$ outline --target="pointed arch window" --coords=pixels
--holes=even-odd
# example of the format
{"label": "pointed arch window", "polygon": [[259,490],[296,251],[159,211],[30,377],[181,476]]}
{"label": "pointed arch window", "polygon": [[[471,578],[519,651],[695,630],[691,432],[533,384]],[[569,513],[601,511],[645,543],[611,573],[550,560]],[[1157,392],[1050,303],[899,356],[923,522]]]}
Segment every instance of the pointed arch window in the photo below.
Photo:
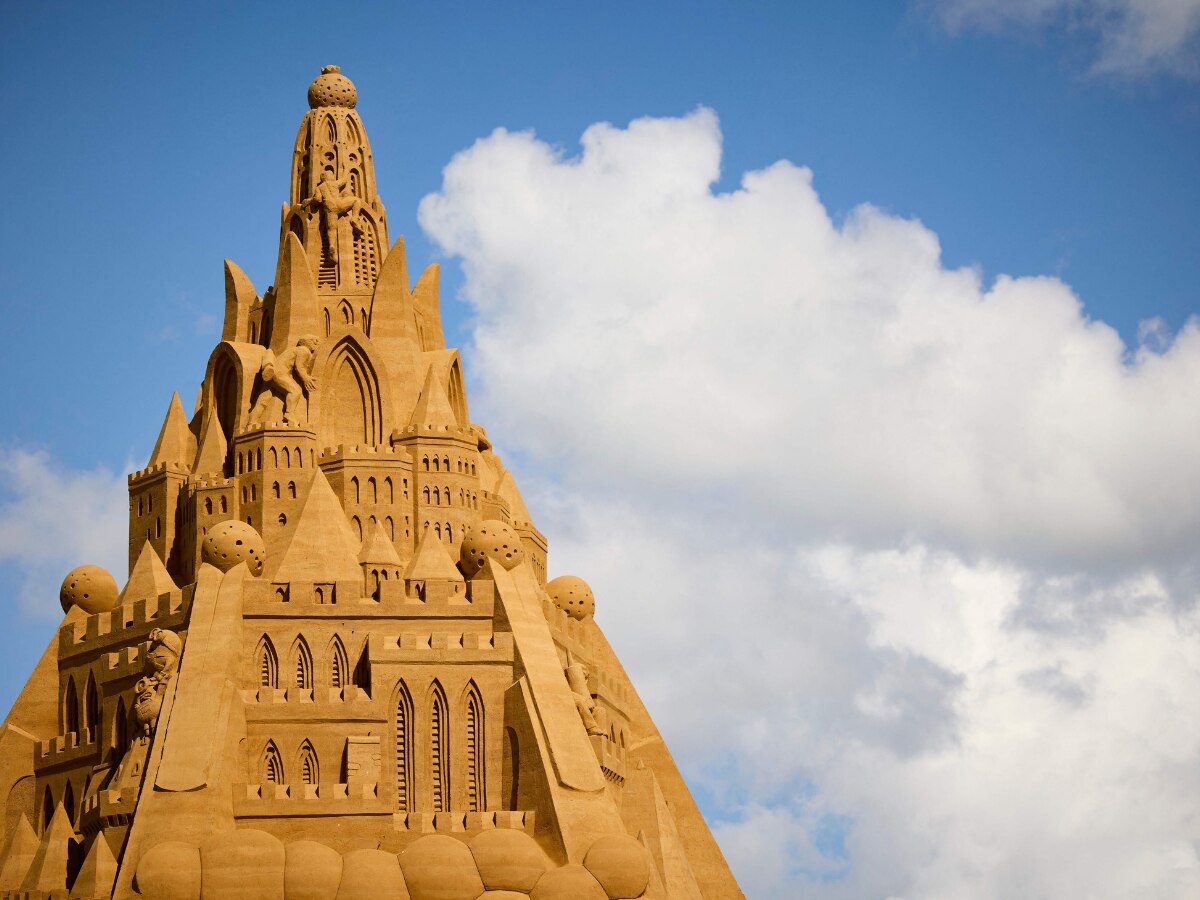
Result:
{"label": "pointed arch window", "polygon": [[69,677],[64,698],[64,732],[79,734],[80,730],[80,715],[78,697],[74,677]]}
{"label": "pointed arch window", "polygon": [[282,757],[273,740],[268,740],[263,752],[260,764],[261,782],[265,784],[281,785],[286,783]]}
{"label": "pointed arch window", "polygon": [[384,479],[384,490],[385,502],[389,504],[394,503],[394,491],[392,478],[389,476]]}
{"label": "pointed arch window", "polygon": [[223,515],[228,512],[228,501],[226,495],[221,495],[220,500],[220,511]]}
{"label": "pointed arch window", "polygon": [[331,688],[340,689],[346,687],[348,679],[348,660],[345,648],[339,636],[335,635],[331,641],[329,653],[329,684]]}
{"label": "pointed arch window", "polygon": [[404,682],[399,681],[396,691],[396,698],[393,707],[393,738],[395,769],[395,810],[404,812],[412,809],[412,798],[413,759],[412,746],[413,708],[411,696]]}
{"label": "pointed arch window", "polygon": [[274,481],[272,487],[272,495],[274,499],[280,499],[281,495],[281,487],[279,481]]}
{"label": "pointed arch window", "polygon": [[385,527],[389,540],[394,540],[395,536],[394,531],[394,523],[392,517],[388,516],[384,520]]}
{"label": "pointed arch window", "polygon": [[317,754],[311,742],[306,739],[301,745],[298,756],[299,767],[301,782],[306,785],[317,785],[319,781],[319,767]]}
{"label": "pointed arch window", "polygon": [[357,539],[361,542],[364,537],[361,519],[357,516],[352,516],[351,521],[354,528]]}
{"label": "pointed arch window", "polygon": [[89,674],[85,694],[84,715],[83,726],[84,732],[83,743],[92,743],[97,739],[100,715],[99,697],[93,672]]}
{"label": "pointed arch window", "polygon": [[444,812],[449,810],[450,783],[449,774],[449,726],[448,707],[445,694],[438,682],[434,681],[430,691],[429,704],[429,762],[431,799],[434,812]]}
{"label": "pointed arch window", "polygon": [[47,785],[43,796],[42,815],[42,828],[43,834],[49,826],[52,820],[55,810],[55,806],[50,786]]}
{"label": "pointed arch window", "polygon": [[123,696],[118,701],[112,726],[112,745],[118,762],[122,759],[129,747],[128,716]]}
{"label": "pointed arch window", "polygon": [[353,496],[353,502],[357,504],[361,502],[360,487],[360,483],[357,476],[353,476],[351,479],[352,492]]}
{"label": "pointed arch window", "polygon": [[369,695],[371,690],[371,673],[369,655],[369,643],[364,640],[357,662],[351,676],[352,684]]}
{"label": "pointed arch window", "polygon": [[270,457],[270,463],[272,468],[278,468],[278,452],[275,447],[271,447],[269,451]]}
{"label": "pointed arch window", "polygon": [[72,784],[68,781],[64,790],[63,803],[63,807],[69,821],[73,824],[75,821],[75,796]]}
{"label": "pointed arch window", "polygon": [[373,476],[368,478],[368,485],[370,497],[370,502],[374,503],[378,503],[378,488],[376,479]]}
{"label": "pointed arch window", "polygon": [[211,497],[206,497],[204,501],[204,511],[206,515],[211,515],[213,512],[213,505]]}
{"label": "pointed arch window", "polygon": [[484,710],[482,698],[475,682],[470,682],[464,698],[465,757],[464,761],[468,811],[476,812],[483,810],[485,801],[484,769],[486,757],[484,750]]}
{"label": "pointed arch window", "polygon": [[291,685],[302,690],[311,690],[313,686],[313,671],[312,654],[303,636],[298,636],[293,646],[291,656]]}
{"label": "pointed arch window", "polygon": [[258,681],[260,687],[276,689],[278,685],[278,657],[270,638],[264,634],[260,639],[255,652],[255,657]]}
{"label": "pointed arch window", "polygon": [[294,481],[290,481],[288,485],[288,491],[290,499],[296,499],[296,485]]}

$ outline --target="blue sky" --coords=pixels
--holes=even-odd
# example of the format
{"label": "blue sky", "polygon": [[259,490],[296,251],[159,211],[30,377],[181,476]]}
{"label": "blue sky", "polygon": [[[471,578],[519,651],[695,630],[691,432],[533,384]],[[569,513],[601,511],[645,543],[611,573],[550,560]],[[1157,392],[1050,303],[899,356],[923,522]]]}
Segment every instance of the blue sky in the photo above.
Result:
{"label": "blue sky", "polygon": [[[604,463],[570,442],[544,411],[503,407],[496,386],[521,383],[489,350],[500,337],[522,335],[523,312],[536,307],[569,338],[591,320],[566,308],[608,276],[612,293],[654,283],[659,270],[617,247],[594,246],[617,269],[587,285],[537,277],[556,263],[538,223],[513,223],[528,241],[529,279],[488,294],[488,232],[466,234],[438,209],[481,214],[504,202],[503,187],[535,196],[545,182],[523,184],[509,161],[535,159],[526,170],[622,187],[588,168],[580,136],[597,122],[615,126],[597,138],[629,166],[688,146],[719,153],[718,195],[780,160],[811,169],[816,202],[779,170],[770,189],[830,218],[843,238],[895,231],[940,242],[937,276],[972,266],[987,293],[998,276],[1056,276],[1084,305],[1075,320],[1067,293],[1051,289],[1006,323],[1002,372],[1025,369],[1060,322],[1071,318],[1071,348],[1096,320],[1116,329],[1132,362],[1140,342],[1183,371],[1181,329],[1200,309],[1200,86],[1193,61],[1200,16],[1195,0],[1166,0],[1182,43],[1130,44],[1132,6],[1120,1],[1000,3],[939,2],[499,4],[304,4],[4,4],[0,14],[0,83],[10,123],[3,131],[10,213],[0,220],[0,270],[9,325],[0,399],[0,575],[13,624],[0,639],[0,699],[13,697],[57,620],[56,581],[87,554],[121,552],[121,478],[147,457],[173,389],[190,409],[223,309],[222,257],[239,262],[262,293],[273,276],[278,216],[306,86],[323,64],[338,64],[357,85],[392,235],[405,234],[411,269],[441,260],[448,339],[463,347],[474,412],[526,470],[526,498],[560,533],[561,559],[598,568],[621,557],[610,543],[595,544]],[[1039,597],[1112,656],[1082,657],[1082,644],[1026,651],[1064,669],[1013,668],[1012,684],[1051,684],[1074,664],[1079,679],[1128,652],[1112,609],[1195,609],[1195,569],[1186,550],[1147,552],[1147,546],[1195,546],[1196,520],[1180,513],[1174,530],[1123,536],[1090,527],[1120,502],[1100,502],[1054,533],[1078,532],[1078,541],[1038,540],[1036,526],[1087,493],[1086,485],[1057,498],[1034,493],[1021,514],[997,500],[975,519],[934,496],[959,468],[956,460],[880,486],[877,506],[842,485],[871,480],[873,468],[832,474],[792,504],[768,485],[753,497],[754,516],[775,516],[794,542],[772,544],[763,567],[831,604],[804,610],[830,627],[873,686],[842,696],[828,684],[797,712],[884,743],[898,760],[919,759],[904,722],[940,722],[982,670],[898,632],[868,572],[928,599],[971,582],[1016,619]],[[704,749],[700,723],[665,717],[739,873],[758,872],[754,896],[787,896],[812,881],[832,896],[915,895],[947,888],[934,871],[891,858],[862,821],[904,803],[883,791],[846,791],[847,770],[786,771],[778,784],[757,784],[751,744]],[[1122,472],[1136,439],[1177,451],[1156,475],[1189,498],[1196,473],[1186,451],[1200,426],[1178,376],[1110,407],[1119,369],[1101,369],[1071,407],[1112,411],[1113,421],[1081,422],[1038,484],[1089,485],[1070,464],[1113,429],[1131,431],[1087,471]],[[639,473],[681,517],[727,510],[730,484],[698,475],[672,495],[668,473]],[[1144,465],[1124,495],[1130,521],[1173,521],[1158,493]],[[728,233],[730,267],[770,245],[771,230]],[[822,408],[784,375],[776,400],[803,418]],[[660,705],[680,700],[668,674],[633,664]],[[890,272],[898,250],[856,238],[851,253]],[[796,339],[812,352],[863,324],[818,317],[830,331]],[[778,846],[791,864],[777,873],[762,859],[767,833],[793,835]],[[957,896],[1008,895],[987,880],[953,885]],[[455,159],[472,193],[445,188],[442,170]],[[1012,635],[998,624],[986,654],[1015,653]],[[1051,876],[1030,861],[1025,890],[1049,889]],[[1008,437],[1026,427],[997,407],[991,421]],[[788,783],[814,784],[804,801],[777,799]],[[797,757],[829,751],[789,732]],[[908,446],[882,424],[874,433],[881,445]],[[90,516],[107,522],[109,538],[88,538]],[[756,780],[754,789],[723,791],[723,778]],[[654,650],[626,628],[630,653]],[[692,473],[716,472],[714,460],[697,456]],[[966,789],[949,822],[979,799]],[[645,117],[660,124],[636,135],[626,126]],[[1139,417],[1162,409],[1161,433]],[[919,500],[904,499],[911,483],[928,489]],[[634,496],[612,502],[634,515]],[[935,614],[912,599],[914,618]],[[1137,618],[1148,635],[1164,623]]]}

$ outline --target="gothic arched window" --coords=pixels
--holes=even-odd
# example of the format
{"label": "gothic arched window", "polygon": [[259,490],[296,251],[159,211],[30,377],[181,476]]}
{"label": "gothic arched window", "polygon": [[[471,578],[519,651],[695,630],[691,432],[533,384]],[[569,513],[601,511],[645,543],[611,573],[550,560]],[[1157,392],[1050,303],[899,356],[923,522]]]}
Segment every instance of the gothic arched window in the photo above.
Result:
{"label": "gothic arched window", "polygon": [[273,689],[278,687],[278,658],[270,638],[264,634],[260,639],[255,652],[255,658],[258,682],[259,686]]}

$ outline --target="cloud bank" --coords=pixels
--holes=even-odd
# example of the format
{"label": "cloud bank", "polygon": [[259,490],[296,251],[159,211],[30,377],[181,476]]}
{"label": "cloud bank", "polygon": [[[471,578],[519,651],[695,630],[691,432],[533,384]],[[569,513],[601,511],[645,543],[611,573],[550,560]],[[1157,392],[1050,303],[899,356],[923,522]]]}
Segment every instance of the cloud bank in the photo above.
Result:
{"label": "cloud bank", "polygon": [[473,308],[473,415],[523,469],[526,501],[552,541],[551,574],[579,573],[597,590],[599,615],[688,774],[748,895],[759,897],[1185,897],[1200,891],[1200,619],[1194,551],[1200,531],[1200,324],[1192,320],[1175,335],[1149,324],[1131,349],[1060,281],[943,268],[936,234],[867,205],[836,221],[822,205],[809,170],[784,162],[744,175],[739,190],[715,195],[722,141],[715,114],[703,108],[685,117],[590,127],[575,158],[526,134],[499,130],[456,156],[420,210],[421,225],[465,270],[464,298]]}
{"label": "cloud bank", "polygon": [[98,564],[111,571],[121,584],[127,570],[128,498],[125,477],[100,466],[90,471],[76,471],[54,463],[45,452],[14,448],[0,448],[0,564],[16,582],[17,597],[22,614],[39,619],[57,621],[62,616],[57,600],[63,578],[73,567],[85,563]]}
{"label": "cloud bank", "polygon": [[1200,0],[926,0],[922,4],[952,33],[973,29],[996,32],[1015,28],[1030,31],[1050,27],[1060,27],[1094,36],[1098,46],[1092,68],[1094,74],[1139,77],[1165,72],[1194,77],[1200,74]]}

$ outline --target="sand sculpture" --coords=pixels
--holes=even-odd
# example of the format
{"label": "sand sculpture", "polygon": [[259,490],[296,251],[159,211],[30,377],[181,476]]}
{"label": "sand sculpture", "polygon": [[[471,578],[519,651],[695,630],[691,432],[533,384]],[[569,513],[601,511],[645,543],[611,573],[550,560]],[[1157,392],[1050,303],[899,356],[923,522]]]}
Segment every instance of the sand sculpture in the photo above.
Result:
{"label": "sand sculpture", "polygon": [[66,616],[0,730],[0,792],[5,814],[0,860],[0,896],[96,898],[411,898],[415,900],[617,900],[621,898],[736,898],[742,895],[659,734],[593,617],[596,601],[584,580],[566,575],[546,583],[547,542],[483,429],[470,420],[459,354],[443,344],[436,264],[410,285],[402,239],[391,245],[354,85],[332,65],[315,78],[294,148],[289,202],[283,205],[276,281],[261,297],[236,264],[226,261],[223,337],[210,356],[197,406],[190,419],[174,395],[148,465],[129,476],[129,578],[122,590],[104,570],[83,565],[66,576],[60,597]]}

